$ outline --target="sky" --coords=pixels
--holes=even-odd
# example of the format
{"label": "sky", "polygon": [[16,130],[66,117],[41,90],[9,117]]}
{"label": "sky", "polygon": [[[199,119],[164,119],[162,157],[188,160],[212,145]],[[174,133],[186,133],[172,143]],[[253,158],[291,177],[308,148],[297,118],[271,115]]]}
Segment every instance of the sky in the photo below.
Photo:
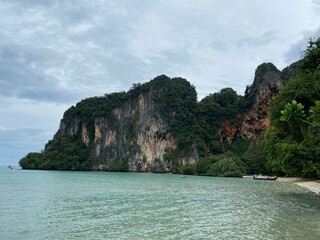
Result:
{"label": "sky", "polygon": [[18,165],[18,160],[29,152],[40,152],[57,131],[64,111],[84,98],[103,95],[107,93],[129,90],[133,83],[144,83],[163,73],[170,77],[184,77],[195,86],[198,93],[198,100],[225,87],[231,87],[240,94],[244,93],[245,88],[253,82],[255,69],[263,62],[271,62],[281,69],[300,59],[310,37],[318,37],[320,32],[320,0],[236,0],[50,0],[0,0],[0,165]]}

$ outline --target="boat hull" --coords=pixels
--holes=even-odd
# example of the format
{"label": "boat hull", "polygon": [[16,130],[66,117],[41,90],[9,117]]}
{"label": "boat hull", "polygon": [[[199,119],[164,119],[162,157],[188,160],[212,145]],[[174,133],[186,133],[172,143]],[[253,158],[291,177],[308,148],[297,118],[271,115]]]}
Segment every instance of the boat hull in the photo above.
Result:
{"label": "boat hull", "polygon": [[274,176],[254,176],[253,179],[256,180],[268,180],[273,181],[277,180],[278,177]]}

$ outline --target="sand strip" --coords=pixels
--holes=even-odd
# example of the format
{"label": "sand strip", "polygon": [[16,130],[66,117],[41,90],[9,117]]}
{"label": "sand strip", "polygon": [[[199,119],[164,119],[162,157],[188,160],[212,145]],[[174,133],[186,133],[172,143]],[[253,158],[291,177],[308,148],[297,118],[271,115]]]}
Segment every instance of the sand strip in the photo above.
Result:
{"label": "sand strip", "polygon": [[320,195],[320,181],[318,180],[310,180],[299,178],[289,178],[279,177],[277,180],[277,181],[282,182],[287,182],[296,184],[301,187],[305,188],[315,193]]}
{"label": "sand strip", "polygon": [[296,183],[298,185],[304,188],[308,189],[313,192],[320,195],[320,183],[316,181],[308,181],[304,182],[300,182]]}

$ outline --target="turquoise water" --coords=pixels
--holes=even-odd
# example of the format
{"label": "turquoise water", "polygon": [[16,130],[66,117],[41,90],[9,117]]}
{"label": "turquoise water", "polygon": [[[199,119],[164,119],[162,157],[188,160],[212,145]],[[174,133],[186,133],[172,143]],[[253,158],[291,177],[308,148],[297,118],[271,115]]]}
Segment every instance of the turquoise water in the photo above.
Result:
{"label": "turquoise water", "polygon": [[181,179],[178,175],[166,175],[135,173],[81,172],[11,170],[1,166],[0,171],[0,239],[305,239],[320,239],[320,197],[310,192],[293,184],[239,179],[189,176]]}

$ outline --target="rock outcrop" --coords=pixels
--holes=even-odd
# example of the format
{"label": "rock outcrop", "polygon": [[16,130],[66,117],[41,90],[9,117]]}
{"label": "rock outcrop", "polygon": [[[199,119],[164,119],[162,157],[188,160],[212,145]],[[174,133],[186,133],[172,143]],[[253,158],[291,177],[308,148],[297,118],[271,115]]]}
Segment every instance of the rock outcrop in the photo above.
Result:
{"label": "rock outcrop", "polygon": [[264,133],[269,125],[268,111],[271,104],[274,98],[278,95],[280,90],[284,85],[284,79],[281,72],[271,63],[267,63],[259,66],[256,71],[254,82],[251,88],[256,88],[256,95],[252,106],[248,112],[244,116],[244,118],[239,127],[239,135],[244,138],[247,138],[255,140],[260,140],[262,133]]}
{"label": "rock outcrop", "polygon": [[[94,169],[99,170],[108,170],[108,166],[120,160],[128,161],[128,171],[151,171],[155,159],[164,166],[165,171],[170,171],[170,164],[165,162],[163,158],[164,154],[167,150],[172,150],[176,149],[176,145],[175,140],[169,131],[169,123],[162,119],[152,99],[152,92],[144,93],[139,95],[137,101],[133,102],[128,101],[123,105],[112,110],[113,118],[113,124],[110,119],[101,117],[94,119],[94,137],[93,135],[94,147],[92,153],[97,159]],[[88,134],[89,129],[76,118],[68,127],[62,118],[60,127],[56,136],[63,135],[74,136],[81,128],[81,140],[88,146],[90,143],[90,138]]]}
{"label": "rock outcrop", "polygon": [[[177,147],[176,140],[171,133],[171,124],[176,113],[173,111],[165,114],[161,113],[164,110],[159,106],[164,103],[158,97],[160,91],[163,96],[172,89],[163,88],[161,86],[158,88],[152,87],[146,91],[138,91],[138,95],[127,99],[114,107],[110,110],[106,117],[101,116],[93,118],[91,125],[85,122],[80,116],[79,110],[80,106],[73,107],[65,113],[64,117],[61,121],[59,129],[55,137],[64,136],[72,137],[80,134],[82,142],[87,146],[92,148],[91,153],[95,160],[93,170],[110,170],[113,165],[124,161],[128,166],[128,171],[138,171],[147,172],[151,171],[160,172],[169,172],[172,168],[172,163],[164,159],[165,152],[174,151]],[[190,155],[180,159],[183,163],[194,163],[198,157],[195,149]],[[185,79],[188,87],[189,83]],[[190,91],[195,91],[192,87]],[[135,92],[131,90],[131,95]],[[126,96],[130,95],[128,92]]]}
{"label": "rock outcrop", "polygon": [[219,131],[219,136],[221,141],[226,143],[231,144],[234,138],[238,136],[247,139],[251,139],[255,141],[259,141],[262,135],[266,130],[269,125],[268,110],[275,96],[277,96],[284,85],[284,80],[283,73],[270,63],[264,63],[259,66],[256,71],[254,81],[252,85],[247,87],[246,93],[245,97],[252,101],[251,107],[249,109],[243,116],[239,116],[239,120],[236,124],[232,124],[228,121],[224,121]]}

